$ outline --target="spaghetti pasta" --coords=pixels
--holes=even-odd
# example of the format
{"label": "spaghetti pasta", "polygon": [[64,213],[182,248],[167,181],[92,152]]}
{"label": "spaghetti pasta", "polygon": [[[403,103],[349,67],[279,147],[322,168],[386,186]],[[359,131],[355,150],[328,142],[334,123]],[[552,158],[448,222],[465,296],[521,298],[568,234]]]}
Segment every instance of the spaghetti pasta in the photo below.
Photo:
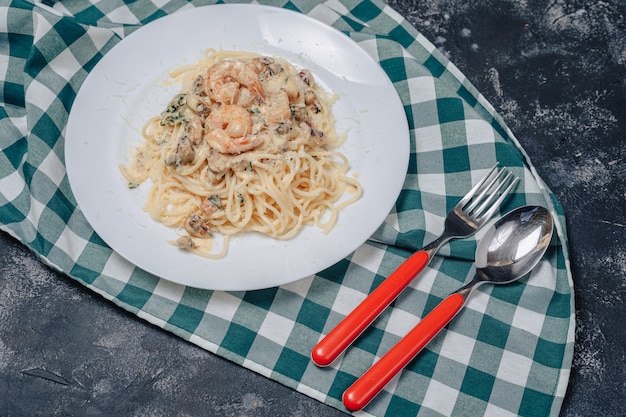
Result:
{"label": "spaghetti pasta", "polygon": [[[306,69],[298,70],[286,60],[242,52],[209,50],[198,63],[182,68],[171,74],[171,80],[183,85],[181,92],[172,98],[163,112],[147,121],[142,130],[143,142],[132,150],[131,163],[120,168],[131,189],[149,180],[151,184],[145,208],[153,219],[181,231],[181,236],[172,243],[180,248],[212,259],[226,256],[230,236],[242,232],[257,232],[279,239],[292,238],[303,226],[317,226],[326,233],[336,224],[339,211],[359,198],[362,192],[359,182],[348,174],[349,163],[346,157],[335,150],[343,141],[334,128],[335,121],[330,109],[334,100],[315,81],[312,74]],[[212,249],[211,240],[215,232],[224,235],[223,248],[217,252]]]}

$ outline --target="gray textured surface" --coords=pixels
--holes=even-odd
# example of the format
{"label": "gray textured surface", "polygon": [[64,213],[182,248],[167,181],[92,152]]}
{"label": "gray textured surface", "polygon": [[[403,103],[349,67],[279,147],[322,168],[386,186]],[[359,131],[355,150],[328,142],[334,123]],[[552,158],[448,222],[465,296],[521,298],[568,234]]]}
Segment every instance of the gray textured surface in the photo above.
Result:
{"label": "gray textured surface", "polygon": [[[622,322],[626,316],[626,145],[626,5],[622,0],[590,1],[513,1],[407,0],[390,2],[459,67],[497,109],[520,140],[541,175],[563,204],[568,220],[577,309],[577,339],[570,385],[561,415],[565,417],[584,416],[623,417],[626,397],[626,333]],[[0,416],[41,416],[62,415],[85,416],[339,416],[344,414],[204,351],[138,319],[40,263],[29,251],[5,234],[0,234]]]}

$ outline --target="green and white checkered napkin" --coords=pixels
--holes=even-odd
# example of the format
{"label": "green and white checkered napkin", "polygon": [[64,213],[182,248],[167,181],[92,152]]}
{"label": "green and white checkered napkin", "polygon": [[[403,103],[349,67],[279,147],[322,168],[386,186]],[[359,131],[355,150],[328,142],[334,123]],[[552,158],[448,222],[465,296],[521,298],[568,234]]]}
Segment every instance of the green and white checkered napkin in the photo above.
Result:
{"label": "green and white checkered napkin", "polygon": [[125,4],[120,0],[80,0],[34,4],[21,0],[0,0],[0,68],[2,103],[0,126],[0,228],[19,239],[47,262],[123,308],[210,351],[342,410],[341,393],[442,299],[472,277],[475,238],[447,244],[431,264],[338,362],[327,368],[317,368],[310,360],[311,348],[409,255],[442,232],[444,215],[497,160],[520,176],[521,183],[501,211],[525,204],[543,204],[554,213],[557,233],[543,261],[530,277],[510,286],[482,286],[455,320],[361,414],[379,416],[513,416],[558,416],[568,380],[574,344],[574,300],[562,209],[532,167],[523,150],[498,115],[462,74],[396,12],[377,0],[332,0],[318,3],[308,0],[267,0],[260,3],[297,10],[347,33],[378,61],[393,82],[404,105],[411,132],[410,166],[403,189],[391,214],[371,239],[347,258],[316,275],[281,287],[249,292],[205,291],[173,284],[135,268],[106,246],[85,220],[72,194],[64,168],[64,130],[72,102],[87,74],[120,39],[142,25],[177,10],[213,3],[209,1],[138,1]]}

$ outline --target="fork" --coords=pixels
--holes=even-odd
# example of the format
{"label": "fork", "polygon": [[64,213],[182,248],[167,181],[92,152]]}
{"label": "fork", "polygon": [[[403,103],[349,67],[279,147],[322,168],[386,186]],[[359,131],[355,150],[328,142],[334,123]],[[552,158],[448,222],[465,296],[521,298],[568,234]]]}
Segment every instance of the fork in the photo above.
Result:
{"label": "fork", "polygon": [[411,256],[387,278],[366,298],[313,348],[311,355],[313,362],[319,366],[328,366],[344,351],[352,344],[355,340],[409,284],[418,273],[422,271],[442,245],[453,239],[465,238],[474,234],[491,218],[507,196],[517,184],[518,178],[505,168],[496,163],[488,173],[459,201],[446,217],[443,232],[438,238]]}

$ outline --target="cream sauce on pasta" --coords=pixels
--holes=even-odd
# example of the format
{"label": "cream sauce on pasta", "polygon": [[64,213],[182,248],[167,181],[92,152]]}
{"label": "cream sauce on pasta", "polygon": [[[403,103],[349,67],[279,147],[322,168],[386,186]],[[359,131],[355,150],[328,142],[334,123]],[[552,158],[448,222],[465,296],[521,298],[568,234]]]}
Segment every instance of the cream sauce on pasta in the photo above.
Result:
{"label": "cream sauce on pasta", "polygon": [[[131,189],[148,180],[152,181],[145,207],[152,218],[181,232],[181,236],[173,243],[180,248],[212,259],[226,256],[230,236],[240,232],[257,232],[279,239],[287,239],[295,235],[303,226],[314,225],[327,232],[335,225],[340,210],[360,197],[362,188],[356,179],[348,175],[348,159],[334,149],[344,140],[335,131],[335,120],[331,112],[334,97],[326,93],[315,81],[311,72],[305,69],[298,70],[286,60],[242,52],[210,50],[198,63],[182,68],[171,75],[173,81],[181,83],[182,89],[167,105],[163,112],[144,124],[142,144],[132,150],[131,163],[120,168]],[[211,238],[216,232],[225,236],[223,247],[217,252],[212,251]]]}

